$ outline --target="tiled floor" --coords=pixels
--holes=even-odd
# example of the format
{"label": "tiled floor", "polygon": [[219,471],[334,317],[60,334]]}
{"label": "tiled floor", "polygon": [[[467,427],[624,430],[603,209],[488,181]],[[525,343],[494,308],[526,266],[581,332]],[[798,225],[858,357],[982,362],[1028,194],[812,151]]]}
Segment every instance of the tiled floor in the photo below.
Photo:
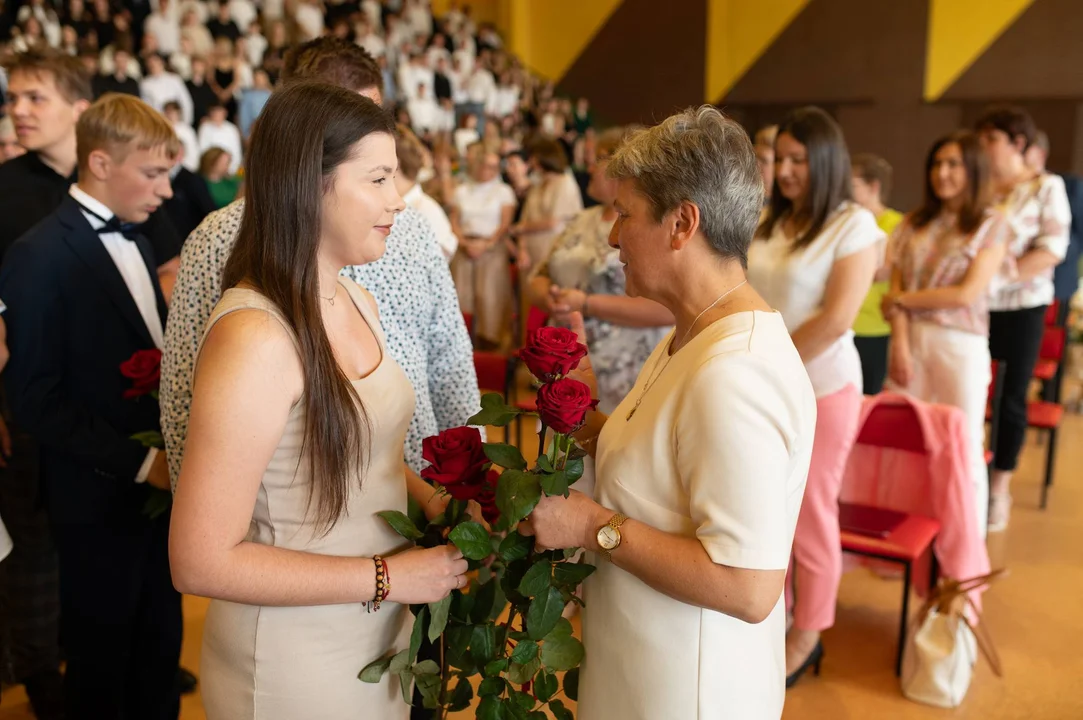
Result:
{"label": "tiled floor", "polygon": [[[902,697],[892,670],[899,609],[899,580],[884,580],[865,571],[850,572],[843,580],[836,627],[825,635],[826,657],[821,678],[805,678],[787,697],[785,720],[864,720],[868,719],[915,720],[942,718],[1009,720],[1076,720],[1083,716],[1083,539],[1083,416],[1067,416],[1060,438],[1056,482],[1047,512],[1036,510],[1044,450],[1034,437],[1029,437],[1014,492],[1017,500],[1009,532],[991,537],[989,544],[994,567],[1010,567],[1010,575],[985,595],[985,617],[1003,661],[1005,677],[997,680],[982,661],[963,707],[953,713],[912,703]],[[207,601],[186,597],[184,665],[198,672],[200,639]],[[4,693],[0,720],[22,720],[33,718],[20,687]],[[205,720],[198,695],[185,698],[181,718],[185,720]],[[455,717],[473,717],[469,711]]]}

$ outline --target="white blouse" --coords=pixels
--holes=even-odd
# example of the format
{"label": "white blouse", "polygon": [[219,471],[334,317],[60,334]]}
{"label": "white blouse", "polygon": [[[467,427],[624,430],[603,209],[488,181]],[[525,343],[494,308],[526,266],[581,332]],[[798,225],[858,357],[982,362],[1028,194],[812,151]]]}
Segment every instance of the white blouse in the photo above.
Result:
{"label": "white blouse", "polygon": [[459,223],[464,235],[468,237],[490,237],[500,228],[503,208],[516,205],[517,201],[514,191],[499,178],[483,183],[478,183],[471,180],[457,187],[452,198],[452,204],[459,212]]}
{"label": "white blouse", "polygon": [[[827,220],[823,228],[811,244],[797,251],[792,251],[792,240],[785,236],[781,222],[776,223],[770,238],[753,240],[748,253],[748,281],[765,300],[781,313],[791,334],[822,308],[828,281],[837,261],[871,246],[883,243],[886,239],[871,213],[853,202],[845,201]],[[819,356],[804,363],[818,398],[830,395],[853,383],[858,389],[862,387],[861,363],[853,340],[853,331],[847,331]]]}

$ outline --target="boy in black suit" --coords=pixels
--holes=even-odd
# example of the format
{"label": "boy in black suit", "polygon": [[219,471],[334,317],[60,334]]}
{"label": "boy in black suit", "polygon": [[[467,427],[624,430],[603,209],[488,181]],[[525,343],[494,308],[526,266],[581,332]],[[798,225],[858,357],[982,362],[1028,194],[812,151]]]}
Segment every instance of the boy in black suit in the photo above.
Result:
{"label": "boy in black suit", "polygon": [[61,603],[67,661],[65,692],[67,718],[175,720],[180,712],[176,681],[182,632],[180,595],[172,587],[168,559],[168,513],[151,520],[142,510],[151,488],[170,489],[165,455],[129,438],[135,433],[159,429],[158,404],[148,397],[124,399],[131,382],[120,373],[120,365],[138,351],[160,348],[166,312],[150,243],[135,231],[171,195],[169,175],[179,144],[167,120],[143,102],[128,95],[108,94],[80,116],[77,127],[78,182],[56,210],[11,247],[0,270],[0,295],[9,307],[6,316],[11,360],[3,378],[15,420],[40,443],[41,478],[60,563]]}

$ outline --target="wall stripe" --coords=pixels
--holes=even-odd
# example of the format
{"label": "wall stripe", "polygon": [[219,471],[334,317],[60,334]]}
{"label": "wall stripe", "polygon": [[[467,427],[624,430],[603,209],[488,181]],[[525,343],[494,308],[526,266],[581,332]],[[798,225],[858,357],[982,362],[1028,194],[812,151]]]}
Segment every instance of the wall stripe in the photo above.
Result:
{"label": "wall stripe", "polygon": [[1035,0],[930,0],[930,5],[924,90],[924,99],[929,102],[936,101],[1026,9],[1032,5]]}
{"label": "wall stripe", "polygon": [[804,8],[811,0],[707,0],[707,16],[705,101],[718,102],[726,94]]}
{"label": "wall stripe", "polygon": [[621,5],[622,0],[504,0],[510,11],[510,47],[527,66],[542,76],[554,80],[560,80],[617,8]]}

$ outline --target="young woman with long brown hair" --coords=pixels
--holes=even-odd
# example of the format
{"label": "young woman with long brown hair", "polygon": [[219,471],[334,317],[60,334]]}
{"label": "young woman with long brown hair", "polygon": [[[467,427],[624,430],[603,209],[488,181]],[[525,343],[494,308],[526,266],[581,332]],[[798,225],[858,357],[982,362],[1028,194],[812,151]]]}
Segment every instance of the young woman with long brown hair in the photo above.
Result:
{"label": "young woman with long brown hair", "polygon": [[885,316],[891,318],[892,332],[888,375],[893,386],[925,401],[955,406],[966,412],[970,433],[969,457],[980,531],[984,537],[987,517],[988,475],[984,458],[984,428],[991,364],[988,344],[989,322],[989,286],[1003,262],[1011,230],[1002,214],[990,208],[987,164],[976,135],[963,130],[938,139],[928,153],[923,206],[909,215],[892,237],[893,266],[890,290],[884,301]]}
{"label": "young woman with long brown hair", "polygon": [[872,282],[884,236],[871,213],[852,201],[850,158],[841,128],[826,112],[813,106],[795,110],[781,123],[775,143],[775,177],[769,206],[748,252],[748,281],[769,304],[780,312],[805,365],[817,398],[815,443],[794,541],[792,572],[797,590],[792,604],[794,622],[786,638],[787,685],[793,684],[808,667],[818,668],[823,652],[819,634],[833,625],[842,565],[838,511],[838,500],[847,460],[857,433],[863,385],[861,364],[851,328]]}
{"label": "young woman with long brown hair", "polygon": [[[267,104],[252,136],[245,214],[222,284],[228,288],[207,324],[197,363],[186,450],[176,492],[171,532],[171,563],[175,585],[184,592],[215,598],[208,612],[201,665],[204,704],[211,720],[380,717],[405,719],[409,713],[394,679],[372,685],[356,681],[358,671],[372,660],[403,648],[408,604],[437,601],[465,583],[466,562],[453,546],[411,551],[376,513],[406,509],[408,492],[425,506],[433,499],[433,489],[403,469],[403,443],[414,409],[414,392],[405,374],[388,353],[374,300],[365,290],[339,275],[343,267],[370,263],[382,257],[394,215],[405,207],[392,181],[397,167],[393,120],[371,100],[332,84],[296,83],[274,94]],[[376,590],[381,566],[391,588],[381,599]],[[365,613],[363,603],[387,600],[377,612]]]}

